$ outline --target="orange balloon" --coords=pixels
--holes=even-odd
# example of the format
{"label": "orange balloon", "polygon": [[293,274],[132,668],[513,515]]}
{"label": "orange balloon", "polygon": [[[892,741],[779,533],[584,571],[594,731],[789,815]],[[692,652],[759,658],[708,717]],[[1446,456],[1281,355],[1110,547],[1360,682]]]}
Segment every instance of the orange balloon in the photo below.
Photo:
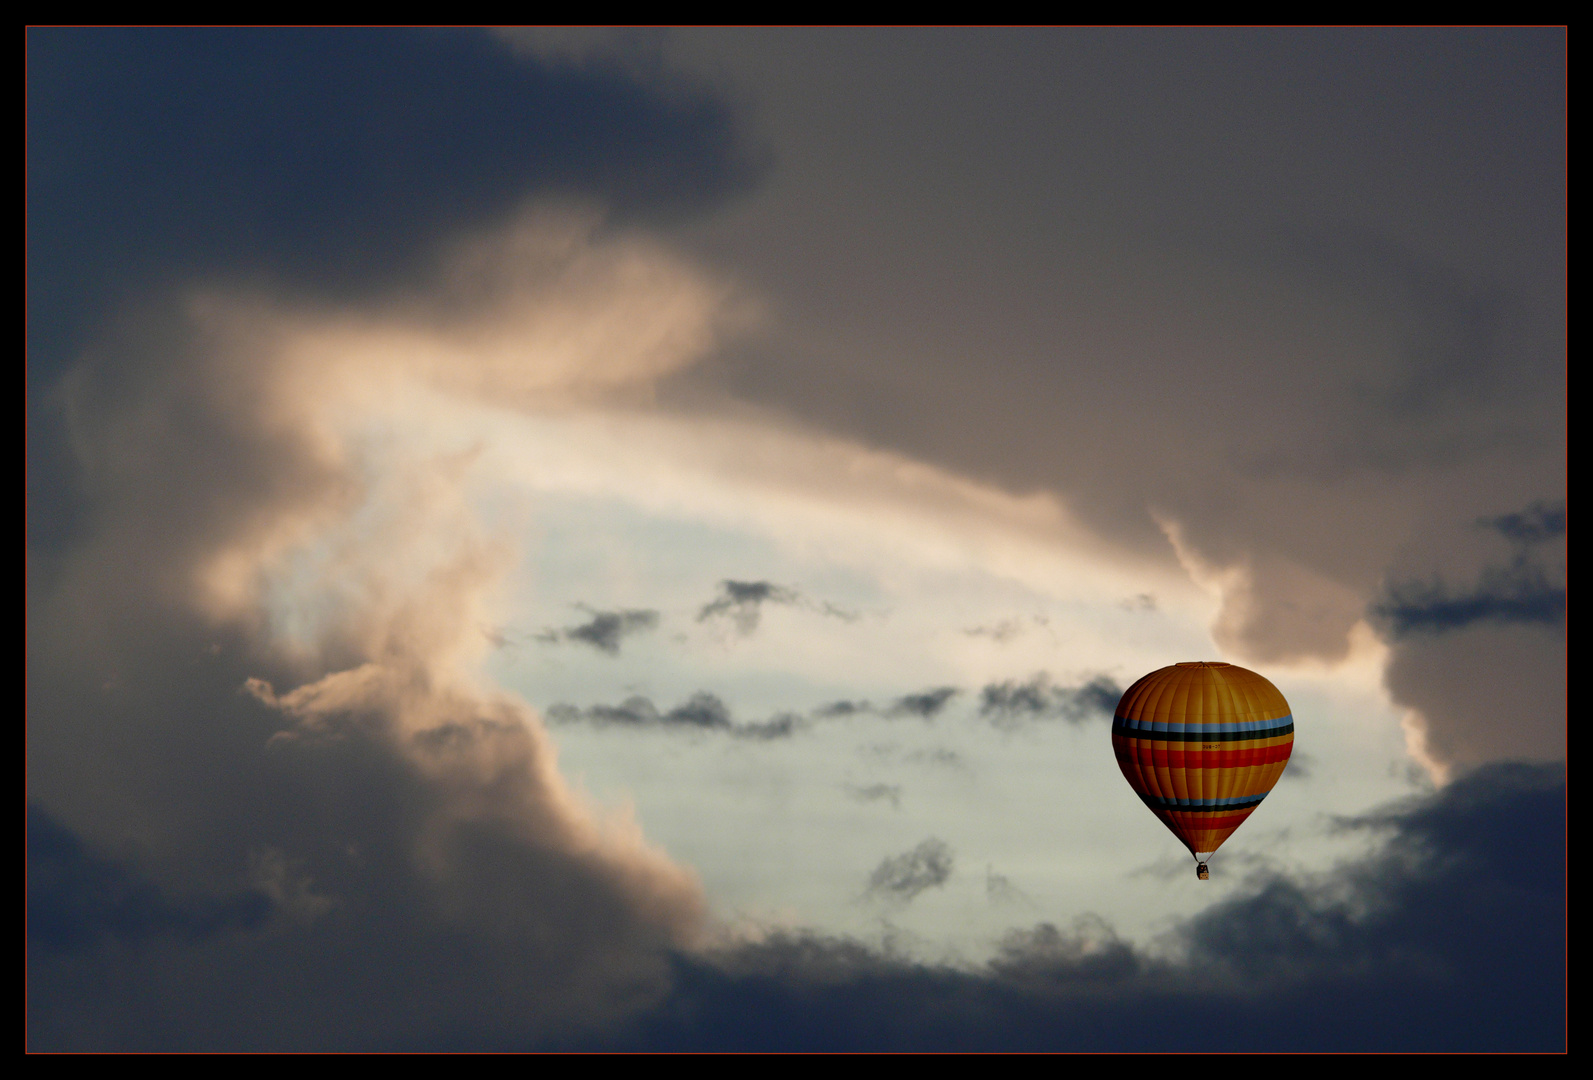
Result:
{"label": "orange balloon", "polygon": [[1114,712],[1112,739],[1116,759],[1133,790],[1196,857],[1199,877],[1206,878],[1206,860],[1245,821],[1281,777],[1292,750],[1294,723],[1285,697],[1266,678],[1246,669],[1222,662],[1179,663],[1148,674],[1127,689]]}

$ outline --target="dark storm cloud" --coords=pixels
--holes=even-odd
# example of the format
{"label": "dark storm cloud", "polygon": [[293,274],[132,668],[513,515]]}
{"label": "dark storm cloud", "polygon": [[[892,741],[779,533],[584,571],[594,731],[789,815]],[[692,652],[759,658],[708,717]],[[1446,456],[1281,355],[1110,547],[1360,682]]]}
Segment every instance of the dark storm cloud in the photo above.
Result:
{"label": "dark storm cloud", "polygon": [[1384,600],[1372,609],[1395,640],[1419,633],[1440,634],[1478,623],[1560,625],[1566,616],[1567,592],[1560,580],[1564,572],[1549,567],[1537,549],[1565,536],[1566,508],[1538,503],[1520,512],[1479,519],[1477,525],[1494,530],[1513,544],[1517,552],[1507,565],[1485,567],[1473,588],[1455,591],[1436,578],[1427,583],[1409,582],[1391,585]]}
{"label": "dark storm cloud", "polygon": [[1566,1043],[1565,785],[1563,769],[1495,765],[1433,794],[1345,825],[1384,836],[1375,853],[1319,879],[1273,874],[1255,879],[1178,929],[1175,943],[1188,959],[1174,961],[1142,953],[1095,916],[1013,932],[993,962],[974,970],[915,964],[853,941],[792,933],[708,958],[681,959],[671,1000],[604,1045],[609,1048],[812,1050],[1117,1050],[1122,1051],[1407,1050],[1557,1051]]}
{"label": "dark storm cloud", "polygon": [[1550,505],[1539,502],[1520,512],[1480,519],[1478,524],[1493,528],[1507,539],[1522,545],[1534,545],[1565,536],[1567,520],[1565,504]]}
{"label": "dark storm cloud", "polygon": [[1505,568],[1488,568],[1474,588],[1460,592],[1452,591],[1441,582],[1396,585],[1390,589],[1388,599],[1376,606],[1373,612],[1384,620],[1396,639],[1419,633],[1441,633],[1481,622],[1538,624],[1557,627],[1566,616],[1567,590],[1551,583],[1543,569],[1521,560]]}
{"label": "dark storm cloud", "polygon": [[256,930],[272,917],[275,907],[270,896],[257,889],[242,890],[227,896],[173,899],[134,868],[87,851],[80,839],[39,807],[29,805],[26,811],[27,934],[29,942],[51,954],[91,949],[112,941],[130,945],[164,937],[195,942],[230,931]]}
{"label": "dark storm cloud", "polygon": [[952,875],[954,863],[953,852],[945,841],[930,836],[910,851],[885,858],[870,875],[867,888],[867,894],[907,904],[927,889],[942,886]]}
{"label": "dark storm cloud", "polygon": [[[114,759],[98,788],[63,799],[94,831],[137,853],[142,835],[160,837],[152,853],[112,856],[54,815],[29,820],[28,1045],[33,1049],[314,1048],[437,1045],[452,1037],[493,1042],[544,1037],[574,1016],[560,997],[602,1016],[628,994],[661,988],[666,969],[651,957],[668,944],[677,902],[565,831],[545,779],[548,752],[517,705],[454,701],[429,729],[406,735],[383,708],[357,707],[315,729],[284,727],[284,715],[237,689],[259,666],[207,654],[199,646],[213,631],[189,635],[151,622],[148,608],[134,615],[144,638],[121,655],[132,671],[115,694],[82,682],[81,671],[34,663],[30,689],[30,779],[35,789],[60,800],[60,749],[70,744],[77,769]],[[291,873],[273,878],[258,872],[265,852],[279,852]]]}
{"label": "dark storm cloud", "polygon": [[1096,718],[1110,719],[1123,691],[1109,676],[1100,675],[1077,687],[1053,686],[1049,675],[1041,672],[1022,684],[1014,680],[988,684],[981,690],[979,714],[1000,727],[1011,727],[1025,722],[1046,719],[1063,719],[1077,725]]}
{"label": "dark storm cloud", "polygon": [[[1409,425],[1449,410],[1480,404],[1488,397],[1513,397],[1541,385],[1559,367],[1545,340],[1533,340],[1529,319],[1517,296],[1499,282],[1480,283],[1436,260],[1420,257],[1374,236],[1357,236],[1341,231],[1333,235],[1298,239],[1296,248],[1310,268],[1384,313],[1399,338],[1399,362],[1380,371],[1362,373],[1356,385],[1361,400],[1389,418],[1406,420],[1406,431],[1432,436]],[[1379,453],[1391,453],[1398,444],[1385,441],[1400,432],[1391,425],[1381,432],[1367,431]]]}
{"label": "dark storm cloud", "polygon": [[1557,761],[1566,753],[1566,513],[1564,504],[1539,501],[1518,512],[1476,518],[1470,535],[1497,545],[1497,538],[1507,541],[1513,553],[1502,563],[1490,552],[1471,585],[1455,587],[1435,572],[1428,580],[1392,580],[1368,614],[1392,645],[1384,680],[1395,703],[1411,709],[1424,756],[1442,766],[1470,767],[1488,760]]}
{"label": "dark storm cloud", "polygon": [[536,194],[599,199],[623,221],[695,213],[748,188],[761,172],[717,97],[685,84],[647,87],[621,72],[542,66],[481,32],[347,29],[32,29],[27,32],[27,322],[30,405],[30,527],[39,542],[59,543],[82,511],[72,496],[68,441],[44,396],[113,309],[155,288],[196,277],[265,280],[325,297],[370,294],[421,273],[440,242],[464,229],[492,224]]}
{"label": "dark storm cloud", "polygon": [[644,609],[625,609],[613,611],[589,611],[590,619],[585,623],[560,630],[550,630],[539,636],[539,640],[548,641],[564,640],[582,642],[612,656],[618,655],[622,638],[655,629],[661,619],[658,611]]}
{"label": "dark storm cloud", "polygon": [[[28,839],[41,890],[30,897],[38,922],[29,954],[28,1039],[32,1048],[374,1047],[501,1028],[531,1038],[663,988],[662,950],[692,939],[705,902],[690,873],[594,821],[562,781],[546,731],[524,703],[464,675],[454,659],[481,646],[480,599],[496,583],[499,563],[463,529],[418,558],[426,573],[386,575],[382,563],[437,523],[437,508],[400,494],[338,564],[338,586],[317,587],[305,636],[283,651],[251,586],[219,603],[205,576],[227,552],[253,552],[261,530],[346,522],[357,501],[326,497],[367,487],[318,454],[290,408],[262,427],[257,406],[283,383],[272,351],[231,354],[180,314],[176,300],[118,325],[73,372],[73,433],[94,528],[69,542],[56,572],[28,588],[27,775],[30,798],[76,839],[36,827]],[[256,892],[270,898],[269,918],[260,919]]]}
{"label": "dark storm cloud", "polygon": [[110,291],[152,270],[266,269],[319,289],[367,288],[408,269],[441,235],[500,217],[536,190],[593,194],[633,215],[705,208],[744,187],[756,172],[734,135],[729,114],[716,98],[680,85],[658,94],[621,75],[534,63],[480,32],[343,29],[45,29],[27,33],[30,313],[45,321],[29,333],[61,334],[68,315],[81,318],[111,298]]}
{"label": "dark storm cloud", "polygon": [[[777,344],[725,371],[737,395],[866,443],[1019,491],[1051,491],[1107,542],[1223,585],[1214,638],[1237,659],[1280,665],[1341,659],[1389,580],[1425,579],[1438,569],[1464,587],[1482,567],[1460,567],[1448,523],[1511,507],[1500,499],[1558,499],[1565,486],[1566,35],[1564,29],[1100,34],[1073,31],[835,35],[757,40],[760,86],[794,106],[780,115],[779,142],[808,152],[775,217],[796,239],[776,249],[765,232],[722,244],[809,317],[791,321]],[[1512,735],[1535,721],[1515,711],[1482,722],[1427,692],[1417,695],[1429,730],[1498,760],[1540,753],[1549,740]],[[1461,699],[1487,692],[1455,633],[1431,636],[1422,666],[1436,681],[1470,683]],[[1565,664],[1563,648],[1549,644],[1515,653],[1544,684]],[[845,242],[808,243],[834,219],[848,222]],[[918,78],[927,51],[960,59]],[[1524,596],[1515,612],[1543,615],[1542,597]],[[1475,720],[1494,726],[1494,737],[1474,740]]]}

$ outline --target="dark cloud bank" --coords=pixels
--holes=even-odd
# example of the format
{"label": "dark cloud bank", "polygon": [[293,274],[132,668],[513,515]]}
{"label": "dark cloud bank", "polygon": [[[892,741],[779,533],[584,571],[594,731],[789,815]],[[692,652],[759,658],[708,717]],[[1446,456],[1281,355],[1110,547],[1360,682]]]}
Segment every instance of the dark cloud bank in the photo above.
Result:
{"label": "dark cloud bank", "polygon": [[1402,582],[1391,586],[1385,599],[1372,608],[1393,639],[1400,639],[1419,634],[1441,634],[1480,623],[1521,624],[1557,627],[1564,621],[1567,599],[1563,570],[1552,568],[1538,550],[1546,544],[1565,538],[1567,512],[1563,504],[1552,506],[1540,503],[1518,512],[1480,520],[1477,525],[1492,529],[1512,544],[1516,551],[1508,564],[1485,567],[1473,588],[1455,590],[1436,577],[1428,582]]}
{"label": "dark cloud bank", "polygon": [[655,220],[713,207],[756,180],[761,167],[734,130],[728,108],[714,95],[677,84],[661,94],[618,74],[520,60],[488,34],[450,31],[285,29],[82,30],[45,28],[27,33],[28,95],[30,333],[37,359],[58,362],[95,313],[144,276],[226,269],[268,272],[320,290],[362,293],[423,270],[430,247],[449,234],[501,217],[532,192],[598,196],[622,216]]}
{"label": "dark cloud bank", "polygon": [[[553,1038],[537,1035],[541,968],[490,919],[451,919],[406,888],[372,887],[393,870],[391,850],[370,849],[359,872],[345,872],[338,908],[307,922],[261,891],[198,898],[165,893],[130,866],[91,852],[42,811],[30,817],[29,1043],[33,1047],[179,1047],[761,1049],[1560,1050],[1566,1040],[1565,786],[1560,768],[1505,765],[1486,768],[1434,794],[1343,825],[1386,835],[1378,853],[1323,880],[1267,874],[1185,923],[1177,934],[1187,960],[1152,959],[1093,917],[1012,932],[995,959],[976,971],[921,965],[853,941],[790,933],[718,954],[672,953],[667,983],[639,984],[637,997],[602,1029]],[[922,890],[951,871],[950,852],[930,841],[877,872],[883,889]],[[485,893],[518,904],[522,898],[503,886]],[[493,854],[490,834],[474,840],[482,859]]]}
{"label": "dark cloud bank", "polygon": [[[502,224],[533,197],[597,199],[621,222],[667,218],[717,205],[753,179],[727,111],[711,94],[518,60],[486,34],[385,31],[44,30],[27,32],[28,96],[28,1044],[31,1049],[392,1046],[457,1039],[491,1046],[630,1011],[666,988],[668,950],[691,941],[704,914],[697,883],[663,857],[601,830],[564,789],[542,729],[523,702],[450,683],[444,652],[465,639],[470,594],[490,571],[467,544],[397,610],[332,606],[327,632],[300,658],[285,660],[256,620],[201,614],[194,600],[196,569],[264,524],[314,512],[337,480],[312,464],[300,431],[252,427],[259,389],[207,397],[238,372],[179,313],[182,290],[196,284],[257,287],[322,303],[385,297],[433,272],[436,248],[466,230]],[[601,648],[610,640],[600,620],[577,639]]]}
{"label": "dark cloud bank", "polygon": [[1269,876],[1193,918],[1178,933],[1189,959],[1177,963],[1151,959],[1089,916],[1065,930],[1048,924],[1010,934],[999,956],[981,971],[959,971],[913,964],[854,942],[791,934],[712,959],[679,958],[671,997],[621,1038],[581,1045],[634,1048],[1167,1050],[1561,1050],[1566,1041],[1565,814],[1563,772],[1551,767],[1493,766],[1434,795],[1345,825],[1386,832],[1389,840],[1377,856],[1343,868],[1332,881]]}
{"label": "dark cloud bank", "polygon": [[1395,702],[1413,709],[1421,717],[1426,754],[1440,762],[1474,763],[1491,759],[1557,760],[1566,756],[1567,679],[1566,640],[1567,586],[1566,509],[1564,503],[1537,502],[1519,511],[1476,519],[1470,532],[1473,537],[1506,542],[1508,556],[1494,552],[1469,585],[1456,585],[1438,573],[1422,579],[1397,579],[1388,583],[1369,614],[1392,645],[1384,682]]}
{"label": "dark cloud bank", "polygon": [[485,33],[362,29],[33,29],[27,31],[27,319],[30,404],[29,504],[32,542],[58,544],[80,523],[67,441],[50,390],[111,313],[168,285],[217,277],[343,300],[374,296],[428,274],[438,245],[466,230],[502,221],[530,197],[596,199],[620,222],[669,220],[700,213],[757,184],[763,159],[736,131],[726,103],[699,88],[672,83],[664,93],[619,73],[531,63]]}

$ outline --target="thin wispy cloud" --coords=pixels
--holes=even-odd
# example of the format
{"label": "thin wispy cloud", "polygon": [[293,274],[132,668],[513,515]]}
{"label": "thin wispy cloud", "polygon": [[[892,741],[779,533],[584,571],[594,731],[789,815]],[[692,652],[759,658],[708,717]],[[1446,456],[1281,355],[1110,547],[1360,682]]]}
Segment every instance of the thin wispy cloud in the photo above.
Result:
{"label": "thin wispy cloud", "polygon": [[870,875],[867,887],[868,895],[906,904],[928,889],[943,886],[953,873],[954,855],[949,845],[939,838],[929,837],[909,851],[885,858]]}
{"label": "thin wispy cloud", "polygon": [[788,737],[811,726],[814,721],[833,721],[872,717],[890,720],[910,717],[928,721],[937,717],[960,691],[953,687],[941,687],[902,696],[881,708],[864,701],[843,700],[822,705],[805,714],[785,709],[760,722],[737,722],[726,702],[709,691],[698,691],[688,701],[668,710],[661,710],[646,696],[632,696],[618,705],[577,706],[567,703],[555,703],[547,708],[548,719],[558,723],[587,723],[600,726],[706,731],[715,731],[738,736],[770,740]]}
{"label": "thin wispy cloud", "polygon": [[900,809],[902,792],[902,786],[880,783],[861,785],[847,783],[843,788],[850,797],[862,803],[888,802],[893,809]]}
{"label": "thin wispy cloud", "polygon": [[995,872],[992,867],[987,866],[985,877],[985,892],[987,903],[998,906],[1009,905],[1018,905],[1033,906],[1033,900],[1013,883],[1009,877]]}
{"label": "thin wispy cloud", "polygon": [[549,720],[559,724],[583,723],[603,727],[691,732],[713,732],[742,738],[768,740],[788,738],[804,728],[808,720],[794,713],[778,713],[762,721],[738,722],[729,707],[718,695],[700,690],[685,701],[667,710],[660,710],[648,697],[635,695],[616,705],[594,705],[583,708],[564,703],[550,705],[545,712]]}
{"label": "thin wispy cloud", "polygon": [[1496,530],[1500,535],[1513,542],[1526,546],[1544,543],[1566,535],[1567,519],[1566,505],[1538,502],[1519,512],[1478,519],[1478,524]]}
{"label": "thin wispy cloud", "polygon": [[822,705],[813,710],[813,714],[816,718],[825,719],[832,719],[843,718],[875,713],[875,707],[866,701],[847,700],[843,699]]}
{"label": "thin wispy cloud", "polygon": [[696,618],[700,623],[723,619],[729,620],[741,637],[749,636],[757,629],[764,605],[798,607],[845,622],[855,622],[861,614],[830,602],[811,599],[793,587],[780,585],[767,581],[739,581],[726,579],[720,582],[719,595],[700,608]]}
{"label": "thin wispy cloud", "polygon": [[1111,677],[1099,675],[1078,686],[1068,687],[1055,685],[1047,673],[1041,672],[1022,682],[1012,680],[988,684],[980,692],[979,715],[999,727],[1012,728],[1028,722],[1057,719],[1078,725],[1096,719],[1110,719],[1123,691]]}
{"label": "thin wispy cloud", "polygon": [[660,612],[648,609],[625,609],[606,611],[587,609],[590,617],[585,623],[558,629],[547,629],[536,638],[547,643],[566,641],[583,643],[611,656],[618,656],[623,639],[658,628],[660,621]]}
{"label": "thin wispy cloud", "polygon": [[720,594],[701,608],[697,616],[697,622],[705,622],[711,619],[724,618],[731,620],[740,634],[746,636],[755,631],[760,619],[761,609],[764,604],[793,605],[799,602],[800,596],[794,589],[765,581],[745,582],[726,579],[720,583]]}
{"label": "thin wispy cloud", "polygon": [[960,691],[957,687],[945,686],[918,693],[905,695],[897,699],[884,711],[884,715],[892,717],[911,716],[926,720],[934,719]]}

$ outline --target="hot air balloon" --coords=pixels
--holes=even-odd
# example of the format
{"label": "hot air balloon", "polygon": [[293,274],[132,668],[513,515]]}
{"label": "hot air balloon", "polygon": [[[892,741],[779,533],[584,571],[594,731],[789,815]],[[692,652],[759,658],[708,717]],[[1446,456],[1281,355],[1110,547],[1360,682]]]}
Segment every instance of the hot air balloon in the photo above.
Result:
{"label": "hot air balloon", "polygon": [[1133,790],[1193,854],[1200,880],[1208,879],[1207,860],[1264,799],[1283,773],[1292,749],[1294,725],[1290,709],[1282,694],[1265,678],[1249,670],[1222,662],[1189,662],[1162,668],[1139,679],[1124,693],[1113,714],[1112,741],[1118,763]]}

